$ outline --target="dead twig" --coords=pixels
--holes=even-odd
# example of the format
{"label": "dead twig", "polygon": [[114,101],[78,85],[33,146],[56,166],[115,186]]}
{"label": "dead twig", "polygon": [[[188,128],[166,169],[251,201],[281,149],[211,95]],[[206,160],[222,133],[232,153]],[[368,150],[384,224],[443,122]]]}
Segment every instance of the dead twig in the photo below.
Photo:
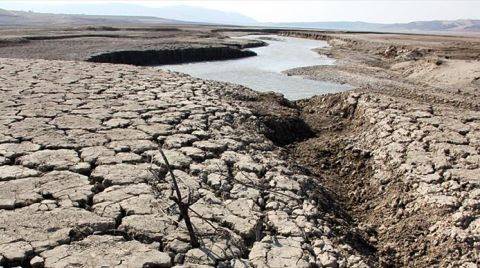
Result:
{"label": "dead twig", "polygon": [[[166,156],[161,148],[159,148],[160,155],[161,155],[164,162],[167,168],[167,172],[170,174],[171,180],[171,188],[173,193],[171,194],[170,199],[177,204],[179,210],[180,216],[179,220],[183,220],[186,226],[190,239],[190,243],[193,248],[198,248],[200,245],[189,215],[189,209],[192,203],[191,192],[187,185],[188,191],[187,202],[183,201],[182,193],[181,192],[176,178]],[[157,180],[162,181],[166,180],[162,180],[158,173],[153,172],[153,173]],[[175,193],[175,195],[172,194]]]}

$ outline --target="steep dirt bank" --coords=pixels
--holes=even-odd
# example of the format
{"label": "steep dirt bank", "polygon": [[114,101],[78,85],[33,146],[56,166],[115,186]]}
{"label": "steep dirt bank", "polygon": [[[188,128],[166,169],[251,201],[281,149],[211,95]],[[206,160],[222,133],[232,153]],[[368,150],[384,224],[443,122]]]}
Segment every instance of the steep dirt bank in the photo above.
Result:
{"label": "steep dirt bank", "polygon": [[262,104],[256,111],[268,120],[279,117],[295,118],[306,126],[298,131],[303,134],[306,128],[312,135],[295,140],[296,132],[291,133],[292,143],[286,145],[286,154],[292,163],[315,176],[331,197],[344,212],[350,229],[362,237],[360,248],[368,250],[378,265],[400,267],[460,266],[473,267],[477,265],[480,236],[480,217],[479,208],[480,200],[478,180],[479,156],[479,131],[480,116],[479,112],[451,110],[447,105],[433,107],[410,99],[400,99],[376,93],[351,92],[318,97],[293,103],[269,99],[267,111]]}
{"label": "steep dirt bank", "polygon": [[[348,203],[349,198],[344,187],[350,179],[371,173],[371,168],[363,161],[369,157],[369,153],[355,151],[354,156],[356,165],[353,170],[351,166],[342,165],[347,163],[339,154],[345,146],[338,141],[354,132],[345,131],[346,122],[355,111],[355,105],[343,103],[344,94],[334,94],[329,96],[329,107],[323,107],[317,110],[318,114],[325,114],[324,118],[316,117],[307,118],[308,110],[305,105],[309,100],[293,102],[286,100],[280,95],[273,93],[258,93],[253,97],[243,101],[245,105],[250,108],[262,123],[265,136],[284,149],[281,155],[288,160],[294,169],[305,173],[314,176],[315,180],[310,181],[309,187],[316,189],[318,202],[323,204],[323,209],[336,216],[329,219],[336,227],[334,231],[340,237],[348,241],[350,245],[369,259],[369,264],[373,267],[392,264],[392,262],[385,262],[376,242],[371,239],[371,230],[362,228],[355,213],[351,210],[352,203]],[[315,168],[319,166],[323,166],[323,171]],[[319,141],[324,143],[320,146]],[[328,161],[332,162],[325,166]],[[357,171],[350,174],[354,169]]]}
{"label": "steep dirt bank", "polygon": [[105,63],[130,64],[140,66],[171,64],[193,62],[218,60],[233,59],[252,56],[256,56],[255,52],[248,50],[243,50],[227,47],[194,47],[190,48],[169,49],[159,50],[132,50],[107,52],[94,55],[85,60],[91,62]]}
{"label": "steep dirt bank", "polygon": [[[308,169],[317,176],[352,217],[352,225],[365,235],[366,240],[376,250],[379,263],[384,266],[420,267],[441,266],[477,267],[480,238],[480,188],[478,175],[480,171],[479,98],[475,75],[476,62],[475,51],[464,53],[462,48],[476,40],[448,37],[427,37],[438,43],[444,40],[445,44],[428,48],[424,35],[415,41],[413,37],[400,35],[369,39],[362,34],[358,36],[320,33],[284,33],[301,37],[328,40],[332,48],[318,51],[338,59],[337,66],[316,66],[296,69],[287,72],[315,79],[349,83],[358,86],[356,92],[329,95],[296,102],[296,115],[314,134],[306,139],[299,140],[287,146],[292,161]],[[455,79],[441,78],[446,74],[456,74]],[[441,53],[447,53],[453,58],[438,58]],[[405,46],[402,51],[394,46],[403,42]],[[461,43],[452,46],[452,38]],[[417,47],[420,42],[426,49],[422,50]]]}

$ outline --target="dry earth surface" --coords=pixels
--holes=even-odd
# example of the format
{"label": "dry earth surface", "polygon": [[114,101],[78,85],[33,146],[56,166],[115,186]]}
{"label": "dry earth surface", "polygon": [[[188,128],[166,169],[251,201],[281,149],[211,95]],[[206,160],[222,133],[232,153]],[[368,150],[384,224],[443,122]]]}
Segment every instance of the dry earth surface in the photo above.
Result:
{"label": "dry earth surface", "polygon": [[[91,60],[97,56],[116,52],[120,54],[116,57],[110,57],[101,62],[136,64],[141,65],[154,65],[192,61],[228,58],[232,52],[239,52],[241,48],[264,45],[262,41],[234,39],[227,39],[223,34],[212,31],[209,27],[167,25],[158,27],[148,27],[96,26],[69,28],[35,28],[21,29],[8,27],[0,29],[0,57],[9,58],[14,58],[58,60]],[[223,50],[227,51],[209,58],[204,56],[212,50],[218,54]],[[137,54],[133,55],[127,54],[132,52],[143,53],[151,53],[146,55]],[[185,55],[185,51],[199,51]]]}
{"label": "dry earth surface", "polygon": [[383,34],[336,34],[303,32],[283,34],[326,40],[333,48],[321,51],[338,59],[336,66],[316,66],[291,70],[286,73],[306,76],[308,78],[348,83],[358,87],[354,92],[321,96],[298,102],[301,112],[300,116],[317,136],[291,145],[292,159],[311,169],[312,173],[322,178],[320,182],[332,191],[349,212],[377,250],[380,264],[390,266],[452,266],[477,267],[480,254],[480,176],[480,127],[480,83],[479,38],[469,37],[422,36]]}
{"label": "dry earth surface", "polygon": [[[358,87],[355,91],[316,97],[292,103],[275,94],[260,94],[239,86],[202,80],[153,68],[81,62],[94,54],[115,51],[152,49],[157,50],[218,46],[241,48],[260,44],[227,40],[225,36],[243,34],[232,29],[199,29],[125,30],[97,28],[80,31],[81,36],[72,36],[76,29],[2,29],[9,36],[0,41],[0,111],[0,265],[43,267],[138,267],[210,267],[478,267],[480,245],[480,158],[479,65],[480,41],[472,37],[462,37],[306,32],[281,32],[286,35],[328,40],[332,48],[320,51],[338,59],[338,65],[301,68],[287,72],[309,78],[348,83]],[[192,220],[202,242],[200,248],[191,248],[185,226],[170,196],[167,169],[157,149],[163,148],[186,197],[187,189],[193,189]],[[165,181],[153,181],[152,170],[160,174]],[[100,32],[110,36],[83,36]]]}
{"label": "dry earth surface", "polygon": [[[308,267],[315,264],[322,266],[365,266],[370,260],[343,235],[350,229],[339,216],[326,209],[334,205],[322,192],[321,186],[313,183],[314,178],[292,169],[280,153],[282,149],[276,146],[263,135],[264,127],[251,111],[234,98],[255,100],[257,94],[246,89],[164,72],[157,69],[117,65],[38,60],[0,59],[2,102],[0,161],[0,217],[1,221],[0,254],[5,265],[26,265],[51,267],[80,266],[144,266],[167,267],[178,264],[244,267]],[[157,185],[164,190],[158,193],[151,190],[151,168],[165,175],[167,168],[159,156],[158,146],[163,147],[186,196],[187,186],[194,189],[193,222],[202,239],[202,247],[191,249],[184,225],[178,222],[178,212],[169,197],[169,183]]]}

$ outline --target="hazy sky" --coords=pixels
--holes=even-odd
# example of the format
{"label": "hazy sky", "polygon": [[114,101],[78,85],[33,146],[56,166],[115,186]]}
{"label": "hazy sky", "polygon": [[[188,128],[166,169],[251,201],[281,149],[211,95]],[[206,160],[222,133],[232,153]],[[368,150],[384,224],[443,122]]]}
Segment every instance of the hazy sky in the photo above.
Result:
{"label": "hazy sky", "polygon": [[[396,22],[407,22],[419,20],[431,20],[480,19],[480,1],[475,0],[465,1],[429,1],[425,0],[409,1],[346,1],[339,0],[324,1],[320,0],[314,1],[256,1],[252,0],[236,1],[219,0],[213,1],[206,1],[198,0],[196,1],[123,1],[125,3],[156,7],[171,5],[190,5],[227,11],[234,11],[253,18],[260,22],[327,21],[358,21],[391,23]],[[122,1],[8,1],[0,0],[0,8],[24,9],[27,5],[32,11],[36,11],[36,7],[41,7],[43,12],[49,5],[64,5],[70,3],[99,3],[118,2]]]}

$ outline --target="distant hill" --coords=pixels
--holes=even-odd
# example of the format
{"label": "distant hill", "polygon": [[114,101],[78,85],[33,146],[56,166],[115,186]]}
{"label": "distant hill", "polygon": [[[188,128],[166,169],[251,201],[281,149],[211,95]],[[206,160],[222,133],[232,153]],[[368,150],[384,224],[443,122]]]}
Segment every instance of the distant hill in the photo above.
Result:
{"label": "distant hill", "polygon": [[383,24],[360,22],[356,22],[341,21],[337,22],[294,22],[288,23],[290,22],[280,23],[268,23],[269,26],[282,27],[308,28],[316,29],[333,30],[338,30],[361,31],[368,31],[377,30],[386,25],[387,24]]}
{"label": "distant hill", "polygon": [[168,6],[156,8],[148,7],[140,5],[124,3],[93,3],[83,4],[71,3],[59,5],[44,5],[32,3],[24,4],[20,2],[13,5],[9,5],[0,1],[0,8],[10,9],[48,13],[65,14],[81,14],[98,15],[121,16],[148,16],[174,20],[185,21],[199,23],[224,24],[235,25],[250,25],[258,23],[254,19],[235,12],[227,12],[199,7],[182,5]]}
{"label": "distant hill", "polygon": [[[86,4],[71,3],[59,4],[46,4],[31,2],[18,2],[14,4],[0,1],[0,21],[0,25],[46,25],[69,24],[73,25],[84,24],[142,24],[171,23],[175,24],[182,23],[198,23],[254,26],[308,28],[330,30],[389,32],[424,33],[480,33],[480,20],[459,20],[445,21],[441,20],[429,21],[416,21],[408,23],[396,23],[392,24],[376,23],[370,23],[358,21],[308,22],[260,23],[249,17],[235,12],[227,12],[193,6],[179,5],[154,8],[135,4],[123,3],[96,3],[90,2]],[[24,11],[8,11],[14,7]]]}
{"label": "distant hill", "polygon": [[172,20],[154,17],[128,16],[109,16],[87,15],[57,14],[17,11],[13,11],[0,9],[0,26],[48,26],[63,25],[67,26],[88,25],[124,24],[166,24],[164,23],[174,24],[183,23],[180,21]]}
{"label": "distant hill", "polygon": [[419,21],[401,24],[394,24],[388,25],[385,27],[392,29],[412,31],[455,31],[459,32],[478,31],[480,30],[480,20],[461,20],[447,21],[437,20],[435,21]]}
{"label": "distant hill", "polygon": [[438,20],[434,21],[418,21],[407,23],[384,24],[378,23],[354,22],[304,22],[282,23],[269,23],[268,26],[285,27],[310,28],[330,30],[366,31],[375,31],[382,32],[386,31],[391,32],[480,32],[480,20],[461,20],[445,21]]}

